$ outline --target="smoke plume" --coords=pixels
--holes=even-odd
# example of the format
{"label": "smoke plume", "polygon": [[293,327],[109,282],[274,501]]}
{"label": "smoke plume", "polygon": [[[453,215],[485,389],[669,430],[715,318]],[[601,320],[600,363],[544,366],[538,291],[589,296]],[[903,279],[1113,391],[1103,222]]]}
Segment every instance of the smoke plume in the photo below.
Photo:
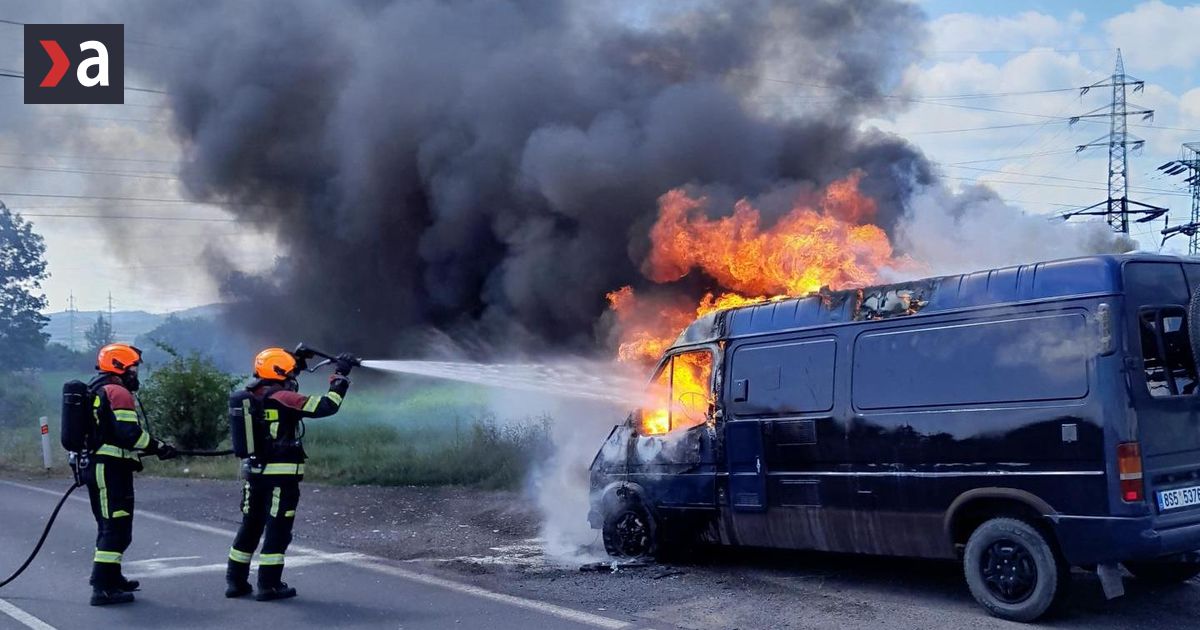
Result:
{"label": "smoke plume", "polygon": [[[930,182],[931,170],[919,152],[898,137],[857,129],[862,116],[885,114],[900,71],[912,60],[923,33],[923,16],[909,3],[876,1],[712,2],[666,11],[648,3],[582,3],[485,0],[330,3],[308,0],[298,2],[226,3],[152,2],[121,12],[129,31],[185,45],[144,63],[169,92],[174,130],[184,147],[186,188],[196,199],[227,202],[240,217],[278,235],[282,251],[261,251],[261,273],[238,274],[214,254],[208,269],[221,277],[236,321],[247,327],[379,352],[403,328],[471,326],[493,335],[568,347],[593,347],[608,290],[648,283],[639,271],[661,194],[686,184],[748,197],[792,183],[821,187],[857,168],[863,172],[862,189],[879,201],[879,221],[890,230],[915,182]],[[797,84],[779,83],[774,77],[801,77]]]}
{"label": "smoke plume", "polygon": [[[269,333],[381,355],[404,343],[399,331],[452,330],[524,348],[592,349],[606,341],[606,293],[628,285],[637,291],[653,284],[642,272],[660,196],[679,187],[705,191],[713,216],[729,215],[737,198],[765,199],[784,190],[818,190],[852,173],[862,173],[858,188],[878,204],[874,221],[900,243],[897,253],[945,259],[946,244],[926,240],[921,226],[958,217],[989,217],[976,204],[995,205],[986,195],[946,193],[923,154],[901,138],[863,127],[862,121],[903,105],[899,74],[914,61],[924,37],[924,17],[915,5],[895,0],[711,0],[682,4],[492,0],[391,0],[192,3],[130,0],[105,9],[141,38],[180,44],[135,62],[145,82],[166,87],[174,132],[183,147],[185,191],[198,200],[224,202],[251,228],[274,234],[278,247],[252,253],[261,269],[243,273],[212,248],[206,270],[220,281],[234,321],[252,333]],[[1054,256],[1040,247],[1049,230],[1022,230],[1014,252]],[[696,299],[715,284],[699,272],[677,284],[674,291]],[[1077,249],[1111,250],[1113,243],[1083,240]],[[935,202],[913,201],[917,189]],[[913,217],[927,206],[933,218]],[[959,222],[958,234],[976,229]]]}

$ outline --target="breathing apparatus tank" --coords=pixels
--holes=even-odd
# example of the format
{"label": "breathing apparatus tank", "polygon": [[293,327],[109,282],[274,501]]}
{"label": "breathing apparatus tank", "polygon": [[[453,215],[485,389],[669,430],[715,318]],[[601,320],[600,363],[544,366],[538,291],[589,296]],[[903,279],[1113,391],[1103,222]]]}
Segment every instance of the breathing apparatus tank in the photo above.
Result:
{"label": "breathing apparatus tank", "polygon": [[231,395],[229,399],[229,412],[230,434],[233,453],[237,457],[243,459],[254,457],[260,453],[265,441],[262,402],[249,391],[243,390]]}
{"label": "breathing apparatus tank", "polygon": [[60,440],[64,449],[73,453],[87,453],[98,447],[98,428],[93,416],[93,406],[94,394],[86,384],[78,380],[72,380],[63,384],[60,433]]}

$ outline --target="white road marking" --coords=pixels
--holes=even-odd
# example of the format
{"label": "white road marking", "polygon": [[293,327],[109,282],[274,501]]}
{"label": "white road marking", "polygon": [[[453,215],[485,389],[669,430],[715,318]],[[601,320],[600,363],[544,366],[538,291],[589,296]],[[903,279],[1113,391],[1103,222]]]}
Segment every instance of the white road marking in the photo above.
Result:
{"label": "white road marking", "polygon": [[603,628],[617,630],[629,627],[631,623],[538,601],[500,593],[474,586],[405,569],[381,562],[373,558],[355,565],[412,581],[486,599],[532,610],[578,623]]}
{"label": "white road marking", "polygon": [[35,630],[57,630],[56,628],[29,614],[4,599],[0,599],[0,612],[7,615],[28,628]]}
{"label": "white road marking", "polygon": [[[154,558],[146,560],[134,561],[124,563],[126,577],[134,578],[161,578],[182,576],[214,572],[218,573],[226,570],[227,564],[174,565],[163,561],[167,559]],[[302,567],[337,562],[349,564],[364,558],[361,554],[349,552],[325,555],[287,555],[286,564],[288,568]]]}
{"label": "white road marking", "polygon": [[159,563],[167,563],[186,560],[199,560],[203,558],[202,556],[179,556],[175,557],[158,557],[151,560],[144,560],[132,562],[125,562],[124,565],[128,566],[132,564],[156,562]]}
{"label": "white road marking", "polygon": [[[324,560],[372,570],[388,575],[530,610],[578,623],[606,629],[619,630],[630,627],[631,623],[548,603],[491,591],[483,588],[394,566],[386,559],[365,554],[353,554],[355,559],[344,559],[343,554],[327,553],[313,548],[292,544],[289,548],[299,555],[313,556]],[[152,512],[137,510],[136,516],[225,537],[232,540],[236,532],[222,528],[180,520]],[[6,480],[0,480],[4,484],[60,498],[62,493],[57,491]],[[87,503],[87,498],[72,496],[71,500]],[[38,626],[44,630],[50,626]]]}

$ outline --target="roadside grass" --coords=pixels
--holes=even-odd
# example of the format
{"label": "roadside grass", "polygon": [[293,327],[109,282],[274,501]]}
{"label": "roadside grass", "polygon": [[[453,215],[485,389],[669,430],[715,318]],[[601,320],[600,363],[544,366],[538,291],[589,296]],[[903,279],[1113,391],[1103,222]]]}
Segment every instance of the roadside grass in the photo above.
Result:
{"label": "roadside grass", "polygon": [[[0,428],[0,471],[15,471],[30,474],[45,474],[44,470],[40,433],[35,425],[28,428]],[[57,442],[57,432],[52,426],[51,430],[52,446],[52,462],[56,470],[67,470],[67,456]]]}
{"label": "roadside grass", "polygon": [[[487,412],[485,391],[477,387],[435,382],[409,388],[379,387],[353,389],[337,416],[306,422],[305,448],[309,455],[306,470],[307,480],[346,485],[462,485],[496,489],[519,487],[531,466],[545,453],[549,443],[549,417],[499,419]],[[31,474],[43,473],[40,438],[34,418],[27,427],[0,428],[0,469]],[[240,462],[229,456],[211,458],[189,457],[163,463],[152,457],[145,458],[145,474],[177,477],[237,479]],[[67,471],[66,456],[58,442],[58,409],[49,414],[56,472]],[[57,401],[58,389],[71,375],[52,373],[45,375],[44,389]],[[312,385],[304,391],[321,391]]]}

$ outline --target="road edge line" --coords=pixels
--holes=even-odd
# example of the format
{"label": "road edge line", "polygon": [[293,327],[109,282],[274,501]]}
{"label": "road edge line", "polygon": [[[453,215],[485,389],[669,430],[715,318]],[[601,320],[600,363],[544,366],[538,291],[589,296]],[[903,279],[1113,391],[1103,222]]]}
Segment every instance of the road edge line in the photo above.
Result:
{"label": "road edge line", "polygon": [[32,630],[58,630],[55,627],[45,622],[4,599],[0,597],[0,612],[15,620],[28,628]]}
{"label": "road edge line", "polygon": [[[364,568],[395,577],[539,612],[566,620],[611,630],[620,630],[633,625],[628,622],[545,602],[502,593],[465,583],[394,566],[387,559],[364,553],[352,561],[338,555],[301,545],[291,545],[290,549],[298,553],[319,556],[330,562]],[[180,520],[157,513],[138,509],[135,516],[171,524],[232,539],[236,535],[235,531],[208,525]],[[61,496],[61,492],[0,478],[0,483],[53,496]],[[37,630],[57,630],[47,625]],[[73,500],[87,502],[84,498],[76,496]]]}

